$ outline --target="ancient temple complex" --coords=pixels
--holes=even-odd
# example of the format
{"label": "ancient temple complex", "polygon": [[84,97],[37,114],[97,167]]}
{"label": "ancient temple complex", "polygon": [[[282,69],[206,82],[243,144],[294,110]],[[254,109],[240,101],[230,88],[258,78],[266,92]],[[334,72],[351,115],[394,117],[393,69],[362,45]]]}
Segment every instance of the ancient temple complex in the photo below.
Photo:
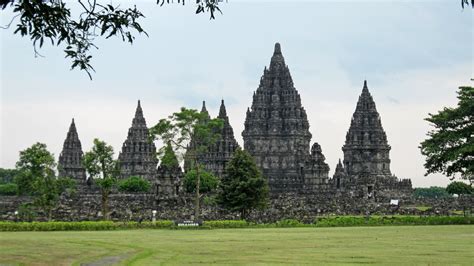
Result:
{"label": "ancient temple complex", "polygon": [[[365,81],[355,109],[342,151],[344,155],[337,165],[333,177],[329,178],[329,167],[325,160],[322,147],[316,142],[312,143],[307,114],[302,104],[300,95],[295,87],[288,67],[283,56],[280,45],[276,43],[269,67],[265,67],[259,84],[253,95],[251,107],[247,109],[243,133],[244,149],[253,156],[257,165],[268,180],[271,195],[290,193],[301,195],[325,195],[332,197],[373,199],[379,196],[396,195],[391,192],[411,191],[411,180],[399,180],[390,170],[390,147],[372,96]],[[153,193],[161,198],[176,198],[183,194],[182,181],[184,174],[176,159],[173,165],[158,165],[155,144],[150,140],[149,132],[139,100],[134,117],[118,158],[121,178],[140,176],[146,178],[153,186]],[[222,119],[224,126],[219,131],[219,139],[198,156],[193,152],[200,144],[199,139],[193,138],[190,142],[184,159],[184,171],[190,171],[192,162],[197,161],[208,171],[219,177],[225,176],[225,168],[239,145],[236,140],[227,113],[225,104],[222,99],[217,118]],[[82,182],[86,181],[86,173],[82,163],[82,151],[75,124],[73,119],[59,159],[59,175],[72,177]],[[211,118],[204,101],[201,112],[207,119]]]}
{"label": "ancient temple complex", "polygon": [[319,145],[315,146],[311,155],[309,151],[311,136],[306,111],[302,105],[300,96],[294,85],[289,69],[282,54],[280,44],[276,43],[269,69],[265,68],[258,87],[253,96],[252,106],[247,111],[244,130],[242,134],[244,142],[244,148],[254,157],[257,164],[269,181],[270,192],[274,193],[291,191],[296,192],[305,192],[327,183],[329,167],[324,161]]}
{"label": "ancient temple complex", "polygon": [[72,178],[77,181],[75,182],[79,185],[85,184],[86,180],[86,171],[82,163],[83,157],[83,153],[81,143],[79,139],[74,119],[73,118],[70,127],[63,145],[63,148],[58,160],[58,177],[67,177]]}
{"label": "ancient temple complex", "polygon": [[148,128],[146,123],[140,103],[138,100],[138,105],[136,109],[135,115],[132,121],[132,125],[129,130],[127,138],[123,144],[122,149],[118,157],[118,159],[120,170],[120,174],[123,179],[131,176],[140,176],[154,182],[156,175],[156,170],[158,162],[156,155],[156,149],[155,144],[151,141]]}

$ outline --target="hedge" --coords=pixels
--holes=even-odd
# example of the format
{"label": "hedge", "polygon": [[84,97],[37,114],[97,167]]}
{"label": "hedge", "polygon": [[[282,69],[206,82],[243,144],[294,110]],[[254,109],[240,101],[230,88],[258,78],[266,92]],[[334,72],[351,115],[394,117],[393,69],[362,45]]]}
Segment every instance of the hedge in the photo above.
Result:
{"label": "hedge", "polygon": [[0,231],[85,231],[108,230],[147,229],[182,229],[186,230],[205,229],[242,228],[279,228],[284,227],[288,228],[293,227],[336,227],[359,226],[409,225],[449,225],[474,224],[474,217],[446,216],[372,216],[368,217],[358,216],[337,216],[333,217],[325,217],[317,218],[314,223],[306,224],[294,219],[287,219],[272,223],[254,223],[241,220],[229,220],[205,221],[201,227],[177,227],[174,222],[169,220],[164,220],[153,222],[144,222],[140,223],[136,222],[89,221],[79,222],[0,222]]}
{"label": "hedge", "polygon": [[356,226],[370,226],[393,225],[444,225],[467,224],[474,224],[474,217],[448,216],[372,216],[368,217],[358,216],[338,216],[340,217],[320,218],[316,219],[315,224],[316,227],[333,227]]}
{"label": "hedge", "polygon": [[101,221],[66,222],[0,222],[0,231],[86,231],[109,230],[136,229],[150,229],[169,228],[175,225],[173,221],[162,220],[164,221],[148,222],[144,222],[140,223],[136,222],[123,222]]}

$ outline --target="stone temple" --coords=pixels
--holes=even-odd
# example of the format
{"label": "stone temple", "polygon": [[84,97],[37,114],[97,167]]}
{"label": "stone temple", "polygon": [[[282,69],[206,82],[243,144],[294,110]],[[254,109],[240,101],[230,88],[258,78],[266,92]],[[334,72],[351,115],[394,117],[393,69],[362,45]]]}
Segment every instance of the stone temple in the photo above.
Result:
{"label": "stone temple", "polygon": [[[269,67],[265,67],[258,86],[253,95],[251,107],[247,109],[243,133],[244,149],[250,153],[268,181],[271,195],[276,196],[287,193],[308,196],[322,195],[326,198],[338,197],[345,199],[353,197],[367,199],[385,198],[399,195],[401,191],[411,192],[411,180],[398,180],[390,171],[390,147],[372,96],[365,81],[355,109],[342,151],[345,157],[337,164],[333,177],[329,177],[330,168],[326,162],[321,146],[316,142],[312,142],[307,113],[301,103],[301,96],[295,87],[281,50],[280,44],[276,43]],[[154,143],[150,141],[148,127],[139,101],[131,126],[118,158],[121,179],[131,176],[142,176],[152,183],[156,197],[165,198],[178,198],[183,193],[182,184],[183,171],[179,165],[171,167],[159,166]],[[225,175],[226,164],[230,161],[238,145],[223,100],[217,117],[224,121],[224,126],[216,143],[208,148],[208,152],[198,158],[194,158],[193,150],[199,143],[199,139],[192,139],[185,154],[184,167],[185,172],[189,170],[192,159],[196,159],[207,170],[219,177]],[[85,183],[86,173],[82,164],[82,150],[73,119],[59,159],[59,176],[70,176]],[[204,101],[201,112],[210,118]]]}
{"label": "stone temple", "polygon": [[156,148],[154,144],[150,139],[149,130],[146,123],[140,103],[139,101],[136,109],[135,116],[132,121],[132,125],[129,130],[127,138],[123,144],[122,149],[118,157],[121,178],[126,178],[130,176],[141,176],[153,182],[155,180],[158,161],[156,154]]}
{"label": "stone temple", "polygon": [[258,87],[253,96],[252,106],[247,111],[244,130],[242,134],[244,142],[244,147],[255,159],[257,164],[268,179],[271,192],[308,192],[323,188],[327,186],[329,168],[318,144],[314,143],[310,153],[311,134],[309,130],[309,125],[306,112],[302,105],[300,96],[294,85],[289,69],[282,54],[280,44],[276,43],[269,69],[265,68]]}
{"label": "stone temple", "polygon": [[334,178],[337,189],[342,191],[346,190],[352,193],[357,193],[362,196],[366,195],[370,198],[375,196],[376,191],[400,187],[411,187],[411,180],[405,180],[398,182],[396,177],[391,174],[389,153],[391,148],[387,141],[387,137],[382,125],[380,116],[376,109],[376,105],[368,89],[367,81],[364,81],[363,89],[356,106],[346,138],[345,144],[342,148],[344,155],[343,165],[338,164]]}
{"label": "stone temple", "polygon": [[63,145],[63,150],[59,156],[58,163],[58,177],[69,177],[75,180],[80,187],[84,185],[86,181],[86,171],[82,163],[83,159],[83,153],[81,143],[79,139],[74,119],[73,118],[70,127]]}
{"label": "stone temple", "polygon": [[[225,105],[223,100],[222,100],[217,118],[222,119],[224,123],[223,127],[215,144],[210,147],[208,152],[198,158],[198,162],[203,165],[206,170],[211,172],[218,177],[223,177],[226,165],[231,159],[234,152],[239,146],[234,136],[233,128],[230,124]],[[192,139],[185,157],[185,170],[189,170],[191,157],[194,156],[192,151],[200,140]],[[211,118],[206,108],[205,101],[200,112]]]}

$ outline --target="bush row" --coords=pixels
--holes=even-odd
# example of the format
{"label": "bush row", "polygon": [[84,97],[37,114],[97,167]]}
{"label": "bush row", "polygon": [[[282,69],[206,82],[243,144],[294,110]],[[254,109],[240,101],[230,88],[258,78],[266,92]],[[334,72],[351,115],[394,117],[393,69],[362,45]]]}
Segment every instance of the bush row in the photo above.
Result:
{"label": "bush row", "polygon": [[254,223],[241,220],[229,220],[205,221],[201,227],[177,227],[173,221],[165,220],[153,222],[123,222],[101,221],[96,222],[92,221],[76,222],[0,222],[0,231],[78,231],[85,230],[89,231],[100,230],[148,229],[161,229],[165,228],[170,229],[211,229],[234,228],[254,228],[307,227],[334,227],[357,226],[372,226],[395,225],[449,225],[474,224],[474,217],[444,216],[388,216],[372,216],[368,217],[358,216],[340,216],[338,217],[325,217],[317,218],[315,222],[310,224],[306,224],[294,219],[287,219],[272,223]]}
{"label": "bush row", "polygon": [[468,224],[474,224],[474,217],[448,216],[372,216],[368,217],[356,216],[339,216],[341,217],[319,218],[315,221],[315,226],[320,227],[330,227],[353,226],[369,226],[392,225],[445,225]]}
{"label": "bush row", "polygon": [[66,222],[0,222],[0,231],[86,231],[109,230],[134,229],[150,229],[169,228],[175,225],[173,221],[163,220],[164,221],[148,222],[123,222],[101,221]]}

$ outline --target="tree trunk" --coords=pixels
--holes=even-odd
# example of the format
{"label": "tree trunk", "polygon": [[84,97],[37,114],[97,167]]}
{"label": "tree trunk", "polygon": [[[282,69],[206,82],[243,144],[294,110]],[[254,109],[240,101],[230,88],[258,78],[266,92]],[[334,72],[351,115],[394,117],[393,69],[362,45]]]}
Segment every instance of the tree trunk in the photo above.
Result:
{"label": "tree trunk", "polygon": [[108,214],[109,210],[108,205],[108,192],[104,191],[102,193],[102,209],[103,215],[105,220],[109,220]]}
{"label": "tree trunk", "polygon": [[49,223],[52,219],[52,208],[48,208],[48,212],[47,210],[48,216],[48,221]]}
{"label": "tree trunk", "polygon": [[196,169],[196,185],[195,204],[195,221],[198,221],[200,217],[200,191],[199,193],[200,187],[200,179],[199,166],[197,166]]}
{"label": "tree trunk", "polygon": [[247,211],[246,209],[242,209],[240,213],[240,216],[241,220],[246,220],[247,216]]}

